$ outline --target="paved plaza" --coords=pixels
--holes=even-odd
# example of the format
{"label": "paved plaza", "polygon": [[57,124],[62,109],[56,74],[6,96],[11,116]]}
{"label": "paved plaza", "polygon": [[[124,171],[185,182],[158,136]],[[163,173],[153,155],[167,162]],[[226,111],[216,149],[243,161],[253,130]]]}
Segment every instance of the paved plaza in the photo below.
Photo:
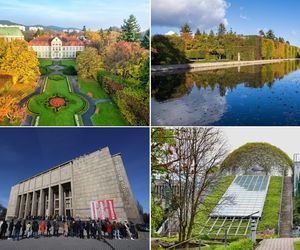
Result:
{"label": "paved plaza", "polygon": [[62,237],[56,237],[35,239],[31,238],[18,241],[8,240],[0,240],[0,249],[7,250],[13,250],[17,249],[28,250],[70,250],[92,250],[96,249],[107,250],[145,250],[149,249],[149,242],[147,239],[129,240],[110,240],[100,241],[93,239],[82,239],[76,238],[66,237],[60,236]]}

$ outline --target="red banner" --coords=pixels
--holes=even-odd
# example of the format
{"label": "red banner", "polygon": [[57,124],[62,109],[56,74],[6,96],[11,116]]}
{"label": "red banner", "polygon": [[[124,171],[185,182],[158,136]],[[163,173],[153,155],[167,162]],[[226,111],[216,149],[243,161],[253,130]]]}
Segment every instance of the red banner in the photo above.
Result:
{"label": "red banner", "polygon": [[91,204],[91,218],[94,220],[100,219],[103,220],[108,218],[110,220],[116,220],[117,218],[116,211],[115,213],[114,201],[112,200],[99,200],[97,201],[92,201]]}

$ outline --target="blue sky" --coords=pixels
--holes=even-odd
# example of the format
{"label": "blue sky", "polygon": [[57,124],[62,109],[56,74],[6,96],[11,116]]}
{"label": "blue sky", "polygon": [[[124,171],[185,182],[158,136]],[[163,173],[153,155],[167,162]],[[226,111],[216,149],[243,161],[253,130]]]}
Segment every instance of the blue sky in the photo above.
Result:
{"label": "blue sky", "polygon": [[157,0],[152,0],[152,34],[161,33],[165,33],[171,30],[172,31],[178,32],[179,23],[185,22],[189,22],[194,28],[199,27],[203,29],[215,29],[220,22],[226,22],[228,30],[231,28],[239,34],[257,34],[259,29],[273,29],[276,36],[281,36],[295,45],[300,46],[300,26],[297,20],[299,15],[300,1],[292,0],[271,0],[208,0],[178,0],[178,4],[173,6],[168,2],[172,0],[161,1]]}
{"label": "blue sky", "polygon": [[135,15],[143,31],[144,30],[149,28],[149,0],[132,0],[128,1],[120,0],[62,0],[8,0],[0,0],[0,19],[4,20],[8,20],[26,25],[35,25],[39,24],[44,25],[53,25],[65,27],[69,27],[82,28],[84,24],[85,26],[93,30],[97,30],[101,28],[107,28],[111,26],[119,26],[123,24],[123,19],[127,18],[131,14]]}
{"label": "blue sky", "polygon": [[142,128],[81,128],[70,129],[56,128],[27,128],[2,128],[0,132],[0,203],[7,206],[11,187],[18,182],[64,162],[85,154],[107,146],[110,148],[111,154],[121,153],[122,157],[132,189],[136,199],[141,203],[145,211],[149,211],[149,130]]}

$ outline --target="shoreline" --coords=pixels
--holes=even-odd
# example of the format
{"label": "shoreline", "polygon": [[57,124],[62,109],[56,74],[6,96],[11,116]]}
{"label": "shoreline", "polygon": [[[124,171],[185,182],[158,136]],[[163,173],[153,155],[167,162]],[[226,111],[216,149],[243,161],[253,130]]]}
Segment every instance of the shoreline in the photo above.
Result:
{"label": "shoreline", "polygon": [[154,73],[171,73],[175,71],[203,71],[219,69],[230,68],[244,66],[260,65],[267,64],[279,63],[287,61],[291,61],[300,60],[300,58],[291,58],[287,59],[276,59],[264,60],[244,61],[240,61],[222,62],[200,63],[181,64],[169,65],[152,65],[151,68],[151,72]]}

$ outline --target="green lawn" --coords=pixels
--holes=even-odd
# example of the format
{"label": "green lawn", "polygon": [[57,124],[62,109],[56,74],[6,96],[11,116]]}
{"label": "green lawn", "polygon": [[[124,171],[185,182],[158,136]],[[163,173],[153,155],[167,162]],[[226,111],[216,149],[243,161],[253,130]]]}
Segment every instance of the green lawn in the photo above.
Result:
{"label": "green lawn", "polygon": [[128,125],[127,121],[123,118],[120,112],[114,103],[110,102],[108,103],[103,103],[97,104],[97,109],[99,109],[99,114],[95,113],[92,117],[92,121],[95,127],[96,126],[124,126]]}
{"label": "green lawn", "polygon": [[104,91],[98,82],[92,79],[86,79],[78,78],[78,82],[81,93],[82,92],[86,94],[87,94],[91,93],[93,99],[107,99],[109,98],[108,94]]}
{"label": "green lawn", "polygon": [[71,66],[75,67],[76,65],[76,61],[73,59],[64,59],[66,60],[61,60],[60,63],[62,66]]}
{"label": "green lawn", "polygon": [[[74,117],[74,113],[80,114],[84,113],[88,107],[88,103],[84,99],[77,95],[73,93],[69,93],[69,91],[66,78],[59,80],[48,79],[47,87],[45,93],[40,94],[34,97],[29,101],[28,106],[29,111],[37,115],[40,114],[39,126],[72,126],[76,125]],[[62,108],[58,111],[48,106],[48,99],[55,95],[65,98],[68,102],[67,106]]]}
{"label": "green lawn", "polygon": [[53,65],[52,64],[52,60],[46,59],[39,59],[40,65],[40,67],[45,67]]}
{"label": "green lawn", "polygon": [[268,228],[269,227],[270,229],[275,228],[277,232],[280,207],[281,192],[282,186],[282,177],[278,177],[272,176],[270,180],[270,182],[266,199],[264,206],[264,211],[263,209],[262,217],[258,225],[258,231],[262,231]]}
{"label": "green lawn", "polygon": [[295,241],[294,244],[294,250],[300,250],[300,241]]}

